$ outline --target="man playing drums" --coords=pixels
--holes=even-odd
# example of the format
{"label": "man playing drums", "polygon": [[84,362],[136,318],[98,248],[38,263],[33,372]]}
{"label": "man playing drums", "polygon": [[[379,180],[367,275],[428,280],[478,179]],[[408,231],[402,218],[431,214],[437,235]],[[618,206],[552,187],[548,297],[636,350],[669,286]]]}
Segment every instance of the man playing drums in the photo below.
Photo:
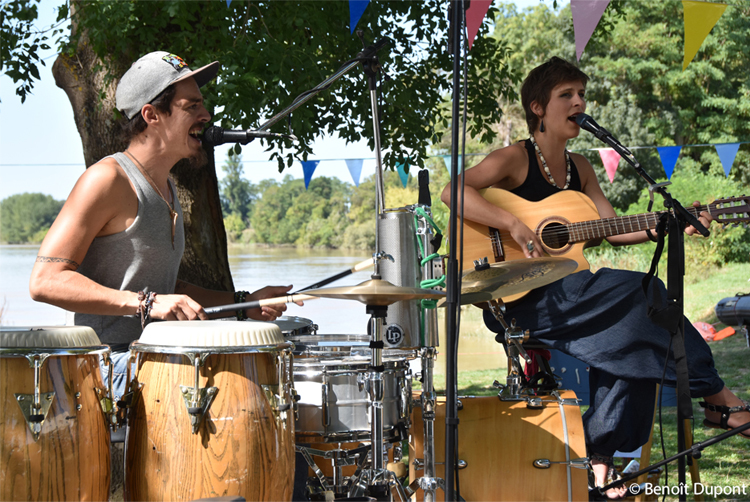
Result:
{"label": "man playing drums", "polygon": [[[150,319],[169,320],[189,320],[208,319],[203,307],[277,297],[290,290],[291,286],[268,286],[253,293],[210,290],[176,279],[185,244],[182,213],[169,172],[179,160],[188,159],[198,169],[207,161],[198,135],[210,119],[199,88],[215,78],[219,68],[217,61],[192,72],[180,57],[164,52],[152,52],[137,60],[122,77],[116,92],[116,106],[125,115],[124,132],[129,143],[125,151],[104,158],[87,169],[77,182],[42,244],[30,280],[31,298],[75,312],[75,324],[91,326],[103,342],[111,346],[115,368],[115,395],[123,396],[128,344],[140,337],[143,322]],[[249,317],[260,320],[275,320],[287,307],[281,304],[248,311]]]}

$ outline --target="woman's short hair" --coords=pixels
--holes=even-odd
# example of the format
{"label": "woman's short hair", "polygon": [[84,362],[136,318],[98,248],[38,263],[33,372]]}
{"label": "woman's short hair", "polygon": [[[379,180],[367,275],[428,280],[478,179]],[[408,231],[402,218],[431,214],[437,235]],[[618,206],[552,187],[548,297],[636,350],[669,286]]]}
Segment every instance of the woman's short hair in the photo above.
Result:
{"label": "woman's short hair", "polygon": [[530,71],[523,83],[521,91],[521,98],[526,117],[526,121],[530,133],[536,131],[539,125],[539,117],[530,109],[531,105],[535,100],[545,111],[551,97],[551,90],[560,84],[567,82],[581,82],[585,87],[589,77],[576,66],[566,60],[553,56],[551,59]]}
{"label": "woman's short hair", "polygon": [[[133,118],[129,120],[123,115],[121,122],[122,131],[126,142],[130,142],[135,137],[146,129],[147,125],[141,113],[137,113]],[[171,115],[171,103],[176,93],[176,89],[174,85],[170,85],[149,103],[154,106],[157,110],[168,115]]]}

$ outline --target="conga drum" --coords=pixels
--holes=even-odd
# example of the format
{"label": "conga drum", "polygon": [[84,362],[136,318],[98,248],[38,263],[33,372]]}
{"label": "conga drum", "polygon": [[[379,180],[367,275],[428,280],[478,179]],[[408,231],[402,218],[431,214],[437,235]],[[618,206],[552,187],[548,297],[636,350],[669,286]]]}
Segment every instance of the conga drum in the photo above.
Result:
{"label": "conga drum", "polygon": [[[459,462],[460,495],[468,502],[531,500],[536,501],[588,501],[587,470],[583,460],[586,456],[585,443],[581,413],[573,391],[560,391],[561,397],[543,396],[538,406],[529,407],[525,401],[502,401],[495,397],[460,397],[457,455]],[[414,480],[422,475],[422,469],[414,467],[423,461],[424,442],[421,409],[415,406],[410,441],[410,479]],[[445,398],[441,396],[436,403],[435,440],[436,476],[444,478],[445,426]],[[443,501],[443,490],[437,490],[436,500]],[[423,491],[417,490],[416,500],[423,499]]]}
{"label": "conga drum", "polygon": [[292,385],[292,344],[285,341],[277,325],[271,323],[230,321],[155,322],[147,326],[139,340],[130,345],[136,360],[136,371],[130,386],[136,393],[129,413],[125,461],[125,499],[137,501],[174,501],[238,495],[248,500],[291,500],[294,475],[294,393]]}
{"label": "conga drum", "polygon": [[99,359],[109,355],[109,347],[102,345],[92,328],[72,326],[31,328],[5,327],[0,330],[0,500],[71,500],[107,500],[110,483],[110,429],[101,402],[106,403],[107,392],[101,376]]}

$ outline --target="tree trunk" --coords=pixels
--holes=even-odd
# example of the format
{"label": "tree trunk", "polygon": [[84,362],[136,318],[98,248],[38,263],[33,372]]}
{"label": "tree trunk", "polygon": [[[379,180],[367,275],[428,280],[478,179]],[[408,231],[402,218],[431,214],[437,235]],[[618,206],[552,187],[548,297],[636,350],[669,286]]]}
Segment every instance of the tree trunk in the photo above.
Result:
{"label": "tree trunk", "polygon": [[[226,236],[222,216],[214,156],[210,151],[208,165],[200,168],[189,168],[185,162],[178,163],[172,171],[184,217],[186,245],[179,273],[179,279],[210,289],[234,290],[228,261]],[[96,71],[96,65],[106,65],[94,53],[83,35],[72,57],[61,53],[53,64],[52,72],[57,86],[64,90],[72,104],[76,126],[81,137],[85,162],[87,167],[104,157],[119,151],[124,151],[127,146],[114,119],[115,91],[118,80],[106,85],[105,70]],[[113,71],[121,76],[123,71]]]}

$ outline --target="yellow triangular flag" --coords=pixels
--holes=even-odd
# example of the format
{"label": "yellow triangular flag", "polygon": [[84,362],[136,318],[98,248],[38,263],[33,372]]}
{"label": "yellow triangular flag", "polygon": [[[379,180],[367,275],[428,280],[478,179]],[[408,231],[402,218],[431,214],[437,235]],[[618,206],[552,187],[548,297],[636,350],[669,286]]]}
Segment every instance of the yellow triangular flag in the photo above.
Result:
{"label": "yellow triangular flag", "polygon": [[684,53],[683,72],[693,59],[707,36],[713,27],[722,15],[727,6],[726,4],[689,0],[683,0],[684,22]]}

